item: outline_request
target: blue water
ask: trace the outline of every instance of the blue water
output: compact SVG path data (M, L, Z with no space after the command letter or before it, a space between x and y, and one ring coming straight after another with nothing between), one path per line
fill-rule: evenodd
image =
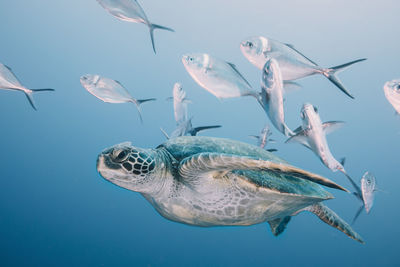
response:
M213 0L193 1L140 1L150 20L175 29L176 33L155 31L157 55L153 54L147 28L143 25L126 23L113 18L95 1L12 0L0 2L0 62L11 66L23 84L31 88L55 88L57 92L34 95L39 111L34 112L22 92L0 91L1 152L0 157L0 266L383 266L399 265L399 181L400 119L385 98L382 89L384 82L399 77L399 35L398 18L400 5L398 1L347 1L343 0L265 1L217 1ZM195 126L220 124L224 127L200 134L251 142L247 135L257 134L268 120L260 106L251 98L234 99L221 102L197 85L186 72L180 60L181 55L188 52L206 52L234 63L255 88L260 85L260 72L243 57L239 49L240 40L251 35L262 35L293 44L302 52L323 66L333 66L367 56L367 61L353 66L339 75L343 82L356 99L352 101L322 76L309 77L300 81L304 88L287 96L285 104L287 123L293 129L300 124L300 108L305 101L317 105L322 121L341 120L348 122L343 128L327 137L332 153L338 158L347 156L346 169L357 181L367 169L377 177L378 186L388 193L378 193L370 215L362 214L353 228L365 238L366 244L362 245L322 222L312 214L303 213L293 218L285 232L277 238L272 235L267 224L244 227L197 228L171 222L161 217L141 195L118 187L102 179L96 171L96 157L103 148L124 141L131 141L139 147L154 147L165 141L159 126L171 132L175 126L171 102L164 101L171 93L173 84L180 80L193 103L188 107ZM140 124L135 106L128 104L105 104L80 87L79 77L87 73L95 73L119 80L138 98L156 97L159 101L143 105L144 125ZM284 144L284 137L273 129L278 155L295 165L330 178L350 188L343 175L329 171L312 152L297 144ZM335 190L330 190L337 198L326 203L344 219L350 222L360 203L351 195Z

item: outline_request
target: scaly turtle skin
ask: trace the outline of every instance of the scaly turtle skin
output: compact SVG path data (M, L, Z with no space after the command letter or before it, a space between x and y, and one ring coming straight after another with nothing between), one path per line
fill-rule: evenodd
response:
M191 225L204 226L243 225L251 225L268 221L275 236L282 233L291 217L304 210L312 212L325 222L338 229L359 242L363 242L361 237L343 220L320 202L333 198L331 194L323 189L319 184L338 189L347 190L327 179L320 176L289 165L281 159L267 151L255 146L228 139L186 136L171 139L154 149L145 149L133 147L128 143L123 143L104 150L98 157L97 168L102 177L119 186L142 194L155 208L161 215L170 220Z

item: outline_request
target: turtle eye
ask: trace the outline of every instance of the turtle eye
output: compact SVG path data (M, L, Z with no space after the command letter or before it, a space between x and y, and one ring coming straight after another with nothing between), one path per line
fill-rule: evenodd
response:
M315 112L318 113L318 110L315 106L313 107Z
M125 160L128 156L129 155L127 151L125 150L115 150L113 154L114 159L118 162L121 162Z
M253 48L254 46L254 44L252 42L248 41L247 40L246 46L250 47L248 48Z

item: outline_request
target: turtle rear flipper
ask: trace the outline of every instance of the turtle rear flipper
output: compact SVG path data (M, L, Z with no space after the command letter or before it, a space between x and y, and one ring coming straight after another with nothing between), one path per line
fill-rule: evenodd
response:
M270 226L272 233L276 236L280 235L285 230L288 223L290 222L291 216L287 216L283 218L279 218L268 222Z
M317 216L323 221L333 227L341 231L351 238L363 244L365 243L360 235L354 231L348 223L347 223L342 219L334 212L322 203L318 203L303 209L313 213Z

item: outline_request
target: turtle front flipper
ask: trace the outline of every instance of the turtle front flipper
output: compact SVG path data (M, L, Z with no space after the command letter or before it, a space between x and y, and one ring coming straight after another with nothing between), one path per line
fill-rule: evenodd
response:
M279 175L282 174L301 179L307 180L329 187L342 190L348 192L348 190L328 179L313 173L285 164L242 156L238 156L220 153L199 153L182 160L179 166L179 174L183 177L186 182L196 184L199 178L206 173L215 172L227 172L237 170L270 171Z
M341 231L351 238L363 244L365 243L360 235L354 231L348 223L347 223L342 219L333 211L323 204L322 203L318 203L303 209L313 213L317 216L323 221L333 227Z

